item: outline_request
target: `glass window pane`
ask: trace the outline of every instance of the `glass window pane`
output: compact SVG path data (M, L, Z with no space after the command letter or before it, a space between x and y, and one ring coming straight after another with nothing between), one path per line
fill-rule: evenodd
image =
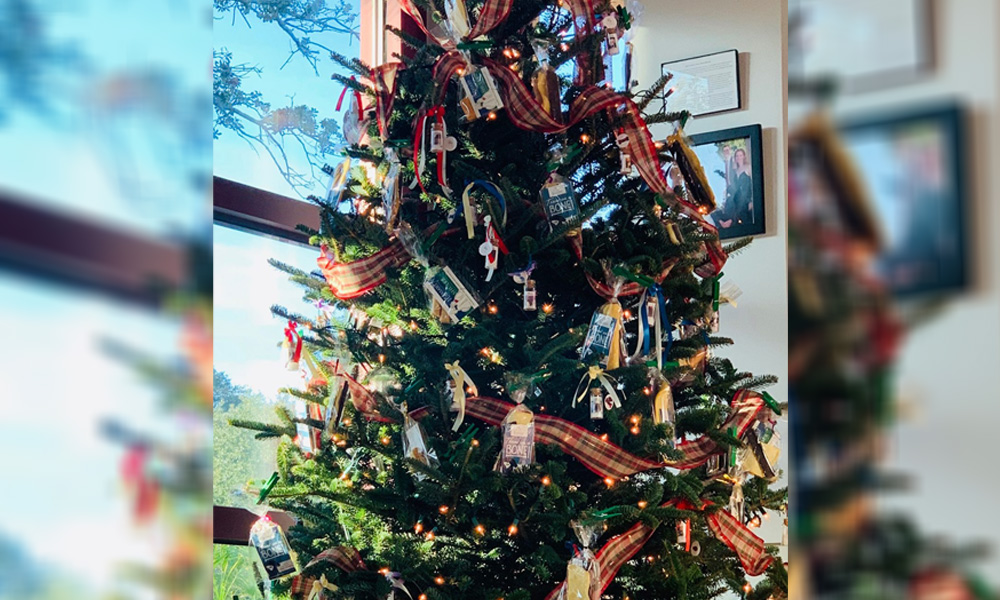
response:
M314 264L319 251L266 237L216 225L214 229L214 287L215 449L213 497L215 504L250 508L256 501L246 489L248 481L266 479L274 470L277 441L263 442L254 439L254 432L228 426L228 419L237 418L269 422L275 421L274 407L285 401L277 391L282 387L301 387L300 373L287 371L281 359L281 345L285 323L271 314L270 307L275 303L300 312L302 305L302 289L289 281L286 274L270 266L267 261L271 258L306 269Z
M177 360L179 329L176 319L97 296L0 272L0 330L6 343L0 346L0 511L0 598L30 599L63 597L86 598L111 597L112 591L130 589L130 598L152 598L151 590L121 577L125 563L145 565L154 570L162 563L172 526L155 520L140 531L134 525L135 497L124 485L121 469L124 447L102 435L102 424L111 419L129 429L165 443L177 442L183 434L191 434L191 422L163 410L163 391L148 383L133 366L104 350L108 340L139 351L158 361Z
M327 179L320 169L326 163L335 164L338 159L336 151L342 144L339 131L343 113L335 110L343 85L330 79L331 73L346 73L330 57L330 49L351 59L360 57L360 45L357 35L360 0L334 1L323 3L331 22L323 31L306 35L293 26L302 22L263 22L252 14L244 16L234 7L240 3L216 2L214 42L216 53L216 140L214 148L214 173L218 176L294 198L321 193ZM326 143L302 132L311 122L322 128L323 119L333 119L336 134ZM217 93L224 89L228 92L238 78L240 91L247 94L258 92L260 104L251 99L234 102L235 95ZM307 38L312 42L313 61L291 51L295 43ZM226 78L219 77L220 60L225 52L230 70L225 70ZM304 19L304 27L316 27L316 19ZM295 107L315 110L315 114L294 110L284 110ZM231 108L231 122L219 118Z
M0 4L0 136L0 192L152 235L190 234L204 221L211 162L210 107L204 49L211 43L211 24L200 3L184 0L173 2L50 2L26 0Z

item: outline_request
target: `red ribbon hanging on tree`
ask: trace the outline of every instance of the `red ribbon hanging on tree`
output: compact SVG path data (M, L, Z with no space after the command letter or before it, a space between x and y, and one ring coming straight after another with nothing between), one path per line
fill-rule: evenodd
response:
M302 352L303 341L297 330L297 322L289 320L284 330L284 333L287 341L294 347L292 359L292 362L297 363L300 361Z
M375 91L376 101L376 114L380 135L383 140L388 139L388 120L391 115L396 93L398 71L406 67L401 62L390 62L371 69L371 77Z

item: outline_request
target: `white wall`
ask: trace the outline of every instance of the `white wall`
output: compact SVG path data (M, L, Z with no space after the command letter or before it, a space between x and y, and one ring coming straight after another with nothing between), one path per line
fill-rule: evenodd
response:
M1000 7L995 0L938 0L935 9L934 35L937 39L937 65L932 75L914 83L881 91L840 97L832 108L837 116L887 112L942 98L959 98L971 111L967 156L971 162L970 252L973 259L974 290L951 301L936 320L913 333L903 351L898 372L902 399L915 405L915 415L903 422L893 437L892 468L915 475L917 493L888 498L885 505L900 506L918 516L923 532L945 534L955 542L988 541L993 545L993 557L984 565L987 578L1000 586L1000 464L996 448L1000 419L1000 246L996 232L1000 229L1000 214L995 205L1000 170L996 169L1000 128L997 109L1000 98L998 90Z
M735 345L719 353L732 359L737 367L758 374L774 374L782 381L770 391L780 401L786 400L787 372L786 211L786 97L785 92L786 4L785 0L683 0L668 2L649 0L645 4L635 37L634 73L641 89L648 87L661 75L661 63L735 48L740 52L743 110L691 119L685 132L692 134L755 124L763 127L763 162L765 181L766 235L758 236L750 247L729 262L724 270L727 280L737 284L744 292L736 308L724 305L720 316L721 334L734 338ZM760 531L766 542L780 542L780 519L773 515ZM659 140L670 133L666 125L652 126L653 135ZM786 451L782 457L783 468L788 469Z

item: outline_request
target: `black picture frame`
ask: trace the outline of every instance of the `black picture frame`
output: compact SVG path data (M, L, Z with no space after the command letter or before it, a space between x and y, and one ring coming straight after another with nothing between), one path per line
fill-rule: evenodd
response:
M690 110L691 117L694 118L739 110L743 108L741 72L739 64L739 53L737 48L681 59L661 63L661 74L665 75L672 70L668 66L723 55L732 55L732 68L735 74L736 104L715 110L702 112ZM669 107L669 95L674 88L676 82L669 82L664 90L663 107L665 111L675 110ZM687 110L689 107L676 107L677 110Z
M712 132L690 135L690 145L702 164L708 184L716 198L716 210L709 214L708 218L719 230L720 239L734 239L766 233L765 210L765 196L761 124L757 124ZM749 182L740 182L740 173L734 171L738 150L743 150L745 163L749 169ZM725 146L731 149L728 159L724 158ZM750 156L746 159L747 149Z
M966 165L966 109L957 102L947 101L894 112L845 119L838 126L841 143L856 169L869 198L876 222L881 224L883 242L876 262L878 271L896 298L963 291L969 286L968 241L968 197Z
M932 0L882 0L874 3L867 0L853 0L858 6L837 2L824 3L820 0L790 0L789 5L789 44L796 50L789 53L789 78L801 86L813 87L831 84L839 91L848 94L864 93L914 82L934 69L936 59L935 10ZM866 40L857 40L847 48L840 48L840 40L846 39L844 30L863 30L880 32ZM828 10L841 11L825 19L811 12L818 6ZM833 44L816 43L815 35L836 40ZM903 63L896 57L912 50ZM844 50L851 50L851 55L844 56Z

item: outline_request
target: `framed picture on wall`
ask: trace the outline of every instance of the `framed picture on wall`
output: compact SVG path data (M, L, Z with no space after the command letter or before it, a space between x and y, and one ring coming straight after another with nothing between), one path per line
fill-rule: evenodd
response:
M716 200L716 210L708 215L708 220L718 228L721 239L729 239L761 234L765 233L764 191L761 128L759 124L690 136L692 149L698 157ZM673 187L677 175L668 170L668 180Z
M789 7L790 60L789 77L808 83L828 81L845 93L859 92L911 81L932 67L934 53L931 0L790 0Z
M740 109L742 105L740 93L740 75L738 61L738 51L734 49L686 59L662 63L661 74L673 76L664 92L664 111L669 112L687 111L694 117Z
M877 263L878 270L896 296L961 290L966 287L968 271L965 246L967 194L964 172L965 134L963 109L957 104L950 103L913 109L905 113L861 118L844 123L839 129L844 147L855 166L870 198L876 220L881 226L882 248Z

